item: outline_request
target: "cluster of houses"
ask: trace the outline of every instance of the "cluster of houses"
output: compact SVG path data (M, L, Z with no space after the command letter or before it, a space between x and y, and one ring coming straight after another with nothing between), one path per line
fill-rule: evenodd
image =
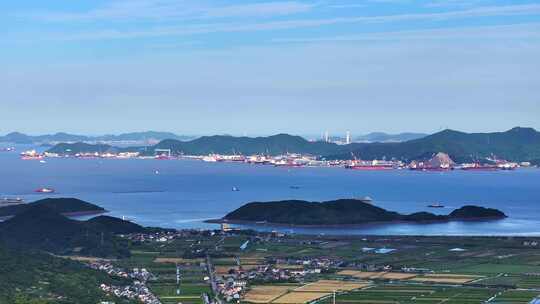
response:
M146 285L147 282L155 278L155 276L144 268L134 268L130 271L127 271L121 268L116 267L109 262L101 261L96 261L88 264L90 268L105 272L109 275L127 279L132 279L133 283L128 286L119 286L103 284L100 285L101 290L108 294L118 297L125 298L132 300L137 300L145 304L161 304L161 303L158 297L154 295Z
M528 247L538 247L539 243L539 242L535 240L530 240L532 241L526 240L528 241L523 241L523 246Z
M241 294L245 289L247 285L247 281L243 280L234 279L232 276L227 278L217 279L216 281L217 290L220 296L228 302L235 300L239 300L241 298Z
M137 300L145 304L161 304L161 302L149 289L143 282L135 281L132 285L126 286L118 286L103 284L100 285L101 290L108 294L115 295L116 297L125 298L132 300Z
M233 267L226 273L219 274L216 278L216 282L217 290L221 297L229 302L239 300L249 284L258 283L297 282L303 282L308 275L316 275L338 265L341 261L324 258L286 259L278 258L269 260L263 265L250 265Z
M176 239L190 237L213 236L217 232L210 230L205 230L187 229L181 230L164 229L149 233L138 233L126 235L121 236L132 241L144 243L144 242L155 243L163 243L170 242Z

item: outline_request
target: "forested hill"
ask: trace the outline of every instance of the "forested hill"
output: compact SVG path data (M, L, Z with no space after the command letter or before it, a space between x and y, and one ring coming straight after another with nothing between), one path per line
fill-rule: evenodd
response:
M105 294L98 286L104 284L124 285L129 284L130 280L109 276L104 272L91 269L81 263L49 254L30 250L18 250L6 248L0 243L0 303L5 304L54 304L93 303L102 303L111 301L106 303L129 304L141 303Z
M247 137L219 136L206 136L187 142L183 142L175 140L164 140L153 148L162 149L170 149L175 152L179 153L200 155L212 153L229 154L240 153L248 155L255 154L266 154L273 155L289 153L301 153L317 155L326 155L350 149L352 147L343 146L339 146L335 144L321 141L312 142L307 140L302 137L285 134L280 134L272 136L251 138Z
M81 255L105 257L120 257L129 256L129 250L124 240L115 236L118 234L141 233L147 231L145 228L133 223L116 218L105 216L101 216L85 221L74 220L62 215L61 211L65 211L65 206L56 207L53 203L29 203L11 218L0 223L0 244L8 248L30 250L39 250L62 255L77 254Z

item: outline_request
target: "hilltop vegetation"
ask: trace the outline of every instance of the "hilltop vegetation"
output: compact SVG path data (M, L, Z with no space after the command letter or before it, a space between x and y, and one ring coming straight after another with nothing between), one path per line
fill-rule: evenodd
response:
M100 303L101 301L112 300L117 303L132 303L125 300L107 297L99 288L99 284L104 283L111 284L115 283L122 284L123 280L112 278L102 272L92 270L78 262L53 256L49 254L32 251L24 251L8 249L0 245L0 303L27 304L58 304Z
M226 215L223 220L257 222L266 222L279 224L302 225L351 225L378 222L411 221L410 222L443 221L480 219L497 219L507 217L499 210L473 206L466 206L456 210L448 215L437 215L426 212L421 212L405 215L383 209L360 200L350 199L342 199L333 201L321 202L312 202L296 200L291 200L272 202L255 202L247 204Z

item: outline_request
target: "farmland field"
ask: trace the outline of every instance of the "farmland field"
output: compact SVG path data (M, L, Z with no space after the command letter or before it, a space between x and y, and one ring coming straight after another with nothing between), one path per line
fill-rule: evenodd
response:
M268 303L286 293L290 290L296 288L293 286L287 286L271 285L266 286L256 286L252 287L250 291L245 295L244 301L252 303Z
M305 303L313 301L329 295L331 294L327 292L298 292L294 291L286 294L272 301L272 303L283 304L292 304Z
M338 273L339 275L350 276L361 279L374 279L397 280L404 280L413 278L417 276L417 274L406 273L386 272L366 272L350 270L345 270Z
M395 304L400 303L407 304L412 303L435 304L441 303L460 304L466 304L481 303L487 300L496 294L497 290L481 288L447 288L424 285L382 285L376 287L344 294L337 295L336 303L393 303ZM321 302L325 304L331 304L331 299Z
M348 291L365 287L371 285L366 282L349 282L339 281L325 280L321 280L316 282L305 285L294 290L296 291L309 292L325 292L344 291Z
M454 284L464 284L472 281L483 277L479 276L467 275L447 274L429 274L420 276L410 279L410 281L423 282L443 283Z

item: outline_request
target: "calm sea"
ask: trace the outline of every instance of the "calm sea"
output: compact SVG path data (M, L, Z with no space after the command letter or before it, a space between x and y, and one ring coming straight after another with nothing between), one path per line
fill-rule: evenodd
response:
M472 204L501 209L510 217L504 220L485 222L456 222L436 224L393 224L341 229L306 229L258 226L253 228L300 233L350 234L369 234L394 235L403 234L426 235L540 235L540 169L493 172L435 172L429 173L408 171L370 172L355 171L338 168L280 168L233 163L208 163L186 160L168 160L47 159L46 163L19 160L18 153L0 152L0 167L1 173L0 196L19 196L31 201L47 197L76 197L104 207L114 216L124 216L142 225L178 228L218 228L216 224L205 224L203 220L219 218L247 202L289 199L322 200L370 196L376 205L391 210L407 213L422 211L445 213L466 204ZM58 191L53 195L40 195L32 192L39 187L52 187ZM444 204L446 209L429 209L426 205L437 202ZM236 187L241 191L231 191L232 187Z

